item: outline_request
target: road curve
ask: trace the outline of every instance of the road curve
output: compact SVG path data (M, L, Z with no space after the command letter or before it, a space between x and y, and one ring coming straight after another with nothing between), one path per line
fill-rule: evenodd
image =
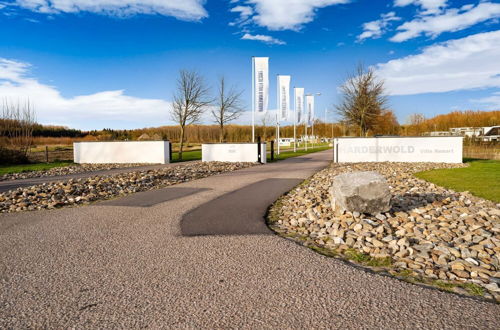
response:
M500 306L417 286L363 271L337 260L325 257L290 241L268 233L206 233L207 225L200 222L204 235L197 236L192 221L188 227L190 235L184 235L181 229L182 219L208 206L212 213L206 215L207 221L213 221L213 204L228 196L236 204L247 195L243 210L254 200L264 203L267 198L253 198L256 194L242 194L241 190L260 182L264 185L306 178L327 165L331 157L331 150L262 166L255 167L186 183L155 191L135 194L124 198L83 207L0 215L0 328L207 328L363 328L462 329L469 328L500 329ZM234 204L224 221L234 217Z

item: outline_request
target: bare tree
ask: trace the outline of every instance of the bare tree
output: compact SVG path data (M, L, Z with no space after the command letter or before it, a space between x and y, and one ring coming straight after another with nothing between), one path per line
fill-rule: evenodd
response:
M426 119L424 115L420 113L414 113L410 115L409 116L407 119L407 124L416 126L422 124L426 121Z
M267 138L267 127L270 121L271 121L271 117L268 112L267 112L263 114L260 119L261 124L263 127L263 138L265 142Z
M7 147L20 153L26 157L33 142L33 132L35 124L35 111L33 106L29 100L23 103L19 102L10 102L7 100L3 100L1 116L2 121L0 131L0 135L7 137Z
M211 101L209 97L209 90L206 86L203 77L194 71L180 70L177 82L176 91L173 96L173 102L171 110L171 118L180 125L180 137L179 160L182 160L183 147L185 138L185 130L187 126L197 122Z
M375 73L372 68L367 69L360 63L354 73L349 75L341 87L342 99L340 104L336 106L337 112L342 118L346 122L359 128L359 136L366 136L369 130L373 129L376 124L377 118L385 108L387 102L387 98L385 94L384 82L376 77Z
M219 127L219 142L224 142L224 125L239 118L244 110L242 106L241 96L244 91L237 90L234 86L227 88L224 76L219 78L218 85L218 92L215 101L215 106L211 112L212 116Z

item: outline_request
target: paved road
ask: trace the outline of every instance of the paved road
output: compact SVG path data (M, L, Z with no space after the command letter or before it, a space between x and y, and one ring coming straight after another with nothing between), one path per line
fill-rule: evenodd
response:
M210 235L210 227L189 215L194 214L220 229L220 222L238 221L243 216L254 223L260 218L246 213L252 204L261 212L263 202L276 191L262 197L247 193L266 191L253 184L260 182L270 190L277 185L282 189L326 166L332 152L328 151L195 181L156 191L136 194L117 200L77 208L4 215L0 217L0 328L140 328L346 328L431 329L500 328L500 306L417 286L359 270L340 261L324 257L294 243L266 232L236 234L226 232ZM220 200L233 202L221 221L215 218L217 208L223 211ZM255 230L254 225L247 225L244 230ZM200 228L199 237L194 228Z
M110 175L129 172L134 171L138 171L155 169L178 165L180 163L172 163L170 164L147 165L131 167L118 168L107 170L102 170L78 173L58 176L54 176L34 178L22 179L0 181L0 193L17 188L40 184L57 181L62 181L72 179L87 178L98 175Z

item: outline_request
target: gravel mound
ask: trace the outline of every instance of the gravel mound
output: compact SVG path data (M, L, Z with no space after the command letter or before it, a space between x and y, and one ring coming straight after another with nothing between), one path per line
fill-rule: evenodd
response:
M134 171L106 176L95 176L88 178L72 179L64 181L54 182L20 188L0 194L0 213L17 212L29 210L50 209L73 205L86 204L94 201L108 199L137 192L155 189L176 184L253 166L255 163L197 162L183 165L144 171Z
M52 168L47 170L27 171L23 172L0 175L0 181L34 178L57 176L67 175L81 173L120 168L134 167L139 166L148 165L150 164L77 164L73 165Z
M286 236L329 255L351 260L364 266L408 280L438 287L445 290L481 296L500 301L500 205L474 196L467 192L456 192L416 178L412 173L437 168L447 168L465 166L461 165L418 163L358 163L354 164L333 164L328 168L318 173L277 202L270 212L270 227L282 235ZM372 216L356 213L335 214L331 207L329 191L333 178L339 174L354 171L377 171L387 178L392 193L391 208L389 212Z

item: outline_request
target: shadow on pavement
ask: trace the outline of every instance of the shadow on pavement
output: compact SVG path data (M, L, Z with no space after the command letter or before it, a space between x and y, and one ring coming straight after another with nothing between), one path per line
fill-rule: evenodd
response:
M102 202L95 205L108 206L117 206L140 207L150 207L157 204L191 195L204 191L211 190L207 188L194 188L172 187L136 193L120 198Z
M235 191L228 193L202 205L185 214L181 221L181 233L185 236L210 235L238 235L261 234L272 234L265 222L264 218L269 206L277 200L280 196L294 187L304 180L300 179L280 179L275 178L264 180L254 183Z

